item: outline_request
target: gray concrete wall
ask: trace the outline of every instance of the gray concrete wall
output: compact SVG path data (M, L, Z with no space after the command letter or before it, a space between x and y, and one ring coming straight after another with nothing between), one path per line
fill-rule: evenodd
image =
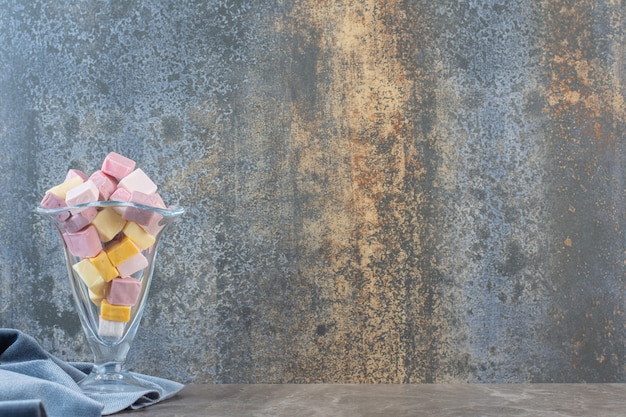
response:
M187 382L626 382L624 185L624 6L617 2L595 0L355 1L38 1L0 0L0 326L18 328L37 338L46 349L66 360L91 360L72 303L58 236L33 211L44 191L72 167L92 171L112 149L136 160L160 186L165 200L188 208L184 219L164 240L146 314L129 359L131 369Z

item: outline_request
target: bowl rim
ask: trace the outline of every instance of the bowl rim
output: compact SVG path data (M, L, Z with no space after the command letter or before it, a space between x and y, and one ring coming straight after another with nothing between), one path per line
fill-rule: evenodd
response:
M129 207L139 209L152 211L162 215L165 217L173 217L182 215L185 211L183 207L176 205L163 208L145 205L129 202L110 200L100 200L92 202L75 205L70 205L57 208L44 208L39 205L35 209L38 213L46 215L53 216L69 211L79 211L91 207L101 208L110 207Z

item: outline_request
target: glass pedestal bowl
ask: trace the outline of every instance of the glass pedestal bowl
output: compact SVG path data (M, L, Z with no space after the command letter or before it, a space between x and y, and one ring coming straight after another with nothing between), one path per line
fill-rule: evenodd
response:
M141 321L152 279L159 244L165 230L185 212L181 207L158 208L122 202L100 201L91 203L52 209L36 208L37 212L52 223L60 235L76 307L84 333L94 356L94 366L92 372L78 384L86 395L93 397L103 394L139 391L148 389L127 371L126 358ZM96 227L101 247L97 256L94 252L93 238L89 244L82 241L88 228L93 236L95 224L100 224L104 234ZM125 290L117 299L132 299L117 305L107 302L113 291L120 293L120 288ZM118 276L112 278L108 264L104 268L103 263L110 262ZM118 254L120 246L125 246L125 250ZM115 233L114 237L104 235L108 233ZM123 230L115 231L123 224Z

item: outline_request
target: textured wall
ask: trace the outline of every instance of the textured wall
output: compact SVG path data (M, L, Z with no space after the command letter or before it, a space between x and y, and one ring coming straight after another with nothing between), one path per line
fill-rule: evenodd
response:
M72 167L93 171L112 149L133 158L159 183L166 201L187 207L185 218L163 243L151 298L129 360L132 369L187 382L626 382L625 341L625 185L624 22L626 6L612 0L334 1L82 1L0 1L0 326L18 328L36 337L49 351L67 360L90 360L72 304L58 237L33 211L44 191Z

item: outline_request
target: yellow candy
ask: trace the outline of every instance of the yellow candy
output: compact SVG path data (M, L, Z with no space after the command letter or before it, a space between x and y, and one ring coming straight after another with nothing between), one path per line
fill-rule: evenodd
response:
M146 231L140 226L137 223L128 221L123 229L123 233L129 238L138 246L143 250L150 248L155 242L155 237Z
M89 288L88 292L90 300L97 306L100 306L102 301L104 298L104 293L105 292L101 291L98 293L96 293L90 289Z
M110 245L110 246L105 249L107 255L109 259L114 266L118 266L119 265L126 260L140 252L139 248L127 237L124 237L123 239Z
M101 251L94 257L88 259L98 271L102 279L106 282L108 282L117 277L119 274L116 268L112 264L107 255L105 251Z
M94 294L102 294L103 297L104 295L104 291L106 284L105 280L99 279L90 287L89 288L90 291L94 292Z
M67 191L83 183L83 179L77 176L67 180L60 184L49 189L47 192L51 193L64 200L66 197Z
M122 216L111 207L106 207L100 211L92 221L92 223L97 229L100 239L104 242L108 242L114 238L124 227L126 220L122 218Z
M73 269L85 283L89 289L90 289L95 293L101 292L103 290L105 282L100 273L98 269L92 264L88 258L86 258L77 263L71 266Z
M100 314L101 318L109 321L126 322L130 321L130 316L131 306L125 306L109 304L106 299L102 299L100 307Z

